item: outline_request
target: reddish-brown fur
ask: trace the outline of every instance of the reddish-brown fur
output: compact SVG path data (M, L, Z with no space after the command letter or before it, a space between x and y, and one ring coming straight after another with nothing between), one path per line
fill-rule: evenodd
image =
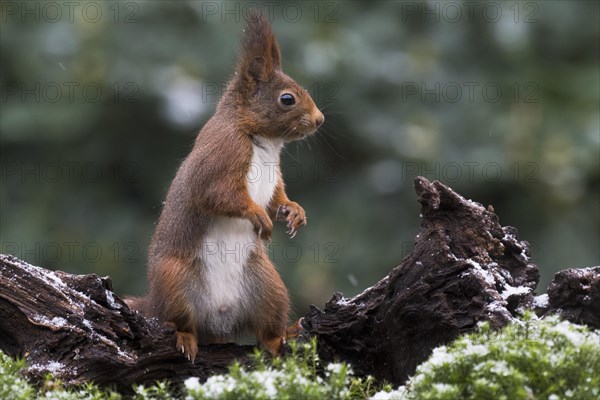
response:
M210 301L201 296L206 293L206 267L201 249L207 236L219 221L219 217L238 218L250 221L256 233L266 240L270 238L274 219L285 220L292 233L306 223L304 211L298 203L290 201L286 195L280 169L277 168L278 180L269 204L264 208L253 200L248 189L248 174L258 137L274 140L281 139L285 142L301 139L313 133L325 119L306 91L282 71L280 50L269 23L263 16L252 14L248 18L236 71L216 109L215 113L199 133L192 151L181 165L171 185L149 249L148 271L149 293L146 297L129 299L127 304L149 317L157 317L166 324L176 329L177 347L192 360L196 357L197 343L212 343L225 341L227 332L218 332L200 317L202 304ZM232 308L242 316L234 325L236 332L250 330L256 334L259 344L273 354L277 354L285 337L290 305L287 290L275 268L266 254L262 241L258 240L258 245L252 248L243 268L244 284L251 296L240 304L224 304L219 311L226 317ZM282 93L291 93L295 99L295 106L284 105L280 97Z

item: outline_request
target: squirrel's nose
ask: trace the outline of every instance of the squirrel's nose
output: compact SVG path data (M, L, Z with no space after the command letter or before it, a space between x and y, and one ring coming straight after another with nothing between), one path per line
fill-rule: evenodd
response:
M321 126L324 122L324 116L320 111L319 113L315 119L315 124L317 128Z

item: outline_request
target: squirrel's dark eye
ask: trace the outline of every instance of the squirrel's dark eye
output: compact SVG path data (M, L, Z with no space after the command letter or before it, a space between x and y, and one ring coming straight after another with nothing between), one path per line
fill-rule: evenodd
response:
M282 105L287 106L291 106L295 104L295 99L293 95L289 93L285 93L280 96L280 101Z

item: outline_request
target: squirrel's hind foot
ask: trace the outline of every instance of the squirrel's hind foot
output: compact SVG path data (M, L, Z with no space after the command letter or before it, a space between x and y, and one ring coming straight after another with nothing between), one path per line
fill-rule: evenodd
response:
M175 323L171 321L168 321L163 324L165 328L175 330L176 340L176 347L177 351L181 352L187 359L194 363L197 354L198 348L198 343L196 337L192 332L187 332L179 331Z
M284 337L277 337L273 339L260 341L260 347L269 352L273 357L278 357L281 353L282 347L285 340Z
M298 337L304 330L304 328L302 324L304 318L300 318L293 324L287 328L286 333L286 339L294 339Z
M176 331L175 334L177 338L176 349L182 353L188 360L194 363L197 354L198 348L197 340L194 334L188 332L184 332Z

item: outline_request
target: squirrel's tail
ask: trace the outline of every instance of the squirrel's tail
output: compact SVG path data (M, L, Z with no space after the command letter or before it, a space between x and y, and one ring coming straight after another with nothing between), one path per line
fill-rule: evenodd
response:
M149 301L147 297L125 297L124 300L131 310L137 311L146 317L150 317L150 305Z

